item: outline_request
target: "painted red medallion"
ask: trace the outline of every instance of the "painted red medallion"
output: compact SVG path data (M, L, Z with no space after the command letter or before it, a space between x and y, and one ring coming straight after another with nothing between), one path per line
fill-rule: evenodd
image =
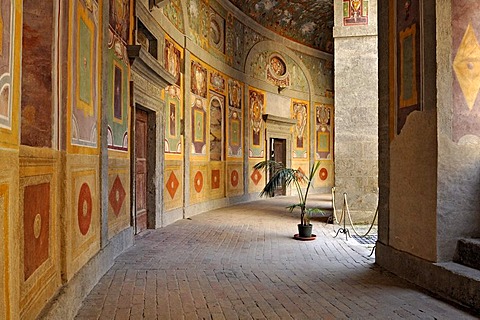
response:
M326 168L321 168L319 172L319 178L323 181L327 179L328 177L328 172Z
M212 189L219 189L220 187L220 170L212 170L211 175L211 179L212 179L211 183Z
M86 235L88 232L91 224L92 212L92 197L90 189L87 183L83 183L80 189L78 200L78 209L77 207L78 221L79 229L82 235Z
M232 170L230 179L231 185L236 188L239 183L239 175L237 170Z
M203 176L201 172L199 171L197 171L197 172L194 179L194 187L197 193L200 193L202 191L203 185Z
M109 194L109 202L112 208L115 215L116 216L120 215L119 214L126 196L126 193L121 181L121 180L118 175L117 175L112 186L111 190Z

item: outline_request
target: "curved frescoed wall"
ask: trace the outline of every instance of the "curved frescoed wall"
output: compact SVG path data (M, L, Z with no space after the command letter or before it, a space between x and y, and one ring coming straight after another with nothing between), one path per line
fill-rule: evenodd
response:
M159 24L161 31L158 36L167 40L158 43L164 47L164 66L171 66L172 48L176 48L183 70L183 81L165 90L167 117L165 135L165 215L187 216L231 202L232 198L241 201L256 198L265 181L265 173L252 170L254 164L268 157L269 148L267 141L265 115L272 115L295 120L295 124L286 129L291 137L288 157L290 165L307 172L310 162L319 160L323 163L315 182L319 192L333 186L334 177L333 160L333 58L330 53L320 51L287 39L274 33L252 20L231 3L201 0L183 1L177 0L168 2L161 10L153 9L151 15ZM173 138L175 123L183 123L185 145L180 145L181 137ZM149 20L147 15L138 19ZM143 5L149 6L146 0Z

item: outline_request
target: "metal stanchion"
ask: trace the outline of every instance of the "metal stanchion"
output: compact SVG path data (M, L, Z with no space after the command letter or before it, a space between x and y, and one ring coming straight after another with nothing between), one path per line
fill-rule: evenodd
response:
M344 219L343 220L343 228L338 229L334 238L338 236L339 233L345 234L346 238L347 241L349 236L351 238L349 230L346 227L346 210L347 206L346 197L346 193L343 194L344 198L344 203L342 209L342 214L340 220Z

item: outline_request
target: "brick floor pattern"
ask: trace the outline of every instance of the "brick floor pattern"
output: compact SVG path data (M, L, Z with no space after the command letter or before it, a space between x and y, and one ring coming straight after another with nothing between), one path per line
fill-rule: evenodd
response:
M276 198L239 205L212 211L179 221L162 229L148 231L136 238L135 245L117 258L115 264L85 299L76 319L249 319L479 319L475 315L457 306L435 298L413 285L376 266L373 257L368 257L371 246L360 245L353 239L346 240L344 235L333 239L335 226L315 221L314 225L315 241L298 241L293 238L299 218L285 209L289 199Z

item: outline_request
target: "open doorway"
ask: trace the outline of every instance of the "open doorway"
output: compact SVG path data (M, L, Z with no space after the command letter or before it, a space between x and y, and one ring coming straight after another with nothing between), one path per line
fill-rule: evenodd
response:
M286 139L272 138L270 140L270 159L283 164L284 165L286 165ZM277 187L277 190L275 190L274 196L285 195L286 195L286 188L285 183L282 183L282 185ZM275 173L274 172L270 172L270 176L271 176Z

